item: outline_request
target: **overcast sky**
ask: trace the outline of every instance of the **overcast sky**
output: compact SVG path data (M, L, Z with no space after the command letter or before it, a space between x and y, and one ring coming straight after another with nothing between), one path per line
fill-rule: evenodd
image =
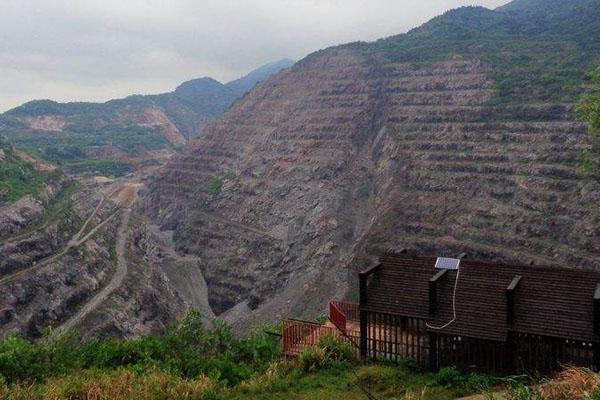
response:
M210 76L224 82L240 76L260 65L283 58L300 59L313 51L333 45L359 40L368 41L404 32L451 8L467 5L483 5L491 9L509 0L70 0L0 0L0 112L34 99L48 98L60 101L103 101L136 93L158 93L172 90L183 81L202 76Z

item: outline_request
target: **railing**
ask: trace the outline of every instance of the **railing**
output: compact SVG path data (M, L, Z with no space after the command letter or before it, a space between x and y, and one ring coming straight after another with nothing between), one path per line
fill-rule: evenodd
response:
M329 305L329 315L330 323L323 325L317 323L290 319L283 321L282 343L284 355L299 355L305 348L318 345L321 338L325 336L333 336L350 343L357 349L360 337L358 324L360 315L358 304L349 302L331 301Z
M332 324L336 326L339 330L346 334L347 331L347 318L345 314L340 310L335 301L331 301L329 305L329 318Z
M338 328L345 338L357 347L359 346L360 338L360 330L359 326L360 316L360 309L358 304L356 303L337 301L330 301L330 313L329 317L332 324Z
M302 351L308 347L317 346L321 338L325 336L333 336L344 340L348 340L336 328L305 321L289 320L283 320L283 327L282 337L283 345L283 352L287 355L299 355Z
M346 317L347 321L360 322L360 309L358 303L339 301L333 300L330 302L330 312L331 310L331 305L335 306L337 309L339 311Z

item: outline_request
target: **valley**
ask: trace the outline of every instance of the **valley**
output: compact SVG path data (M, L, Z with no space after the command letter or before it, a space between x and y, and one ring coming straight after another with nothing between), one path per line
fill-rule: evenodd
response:
M290 315L311 320L322 313L330 298L357 299L356 275L388 250L408 249L415 254L467 255L476 259L553 266L600 268L597 204L600 200L600 184L582 169L584 156L595 148L576 104L590 88L589 72L600 63L594 29L571 30L563 23L582 11L554 4L540 20L525 18L537 2L520 0L495 10L472 6L452 10L407 33L369 43L359 42L322 49L293 64L289 59L270 64L226 85L206 77L182 83L174 92L148 96L133 96L104 103L56 103L48 100L32 101L0 115L0 133L8 138L0 154L7 176L0 184L0 333L16 332L30 338L56 337L75 328L85 337L97 335L129 338L160 332L191 309L200 310L204 324L219 318L231 323L236 334L246 333L256 323L275 323ZM598 13L593 0L582 5L591 16Z
M168 93L129 96L100 103L33 100L0 115L0 399L294 399L416 399L499 398L531 400L600 400L600 283L596 282L600 261L600 0L515 0L493 9L476 6L455 8L403 33L373 41L339 44L314 51L296 62L283 58L224 84L210 77L187 80ZM240 34L239 54L226 54L228 72L238 71L242 58L264 59L270 41L255 47ZM189 48L165 53L183 66ZM222 57L223 48L216 47L204 57ZM270 29L282 22L260 19ZM309 36L318 31L307 25L302 34ZM178 25L168 34L186 35ZM186 47L200 39L186 37ZM292 41L284 34L275 41Z

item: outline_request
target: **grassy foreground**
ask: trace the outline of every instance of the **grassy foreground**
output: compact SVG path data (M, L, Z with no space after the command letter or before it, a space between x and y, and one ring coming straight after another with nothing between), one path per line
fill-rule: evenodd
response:
M381 399L452 399L460 395L475 392L490 385L491 378L476 374L462 375L450 368L435 374L424 373L409 361L398 365L361 365L354 358L353 348L332 338L324 338L319 347L310 349L294 360L281 359L279 338L259 331L241 339L233 337L229 326L218 322L209 328L203 327L199 313L192 312L179 323L160 335L149 335L137 339L123 340L107 338L84 341L73 335L33 343L14 335L0 341L0 399L66 400L185 399L220 400L259 399L267 400L284 399L367 399L364 389Z
M150 335L135 339L124 340L108 338L83 341L75 335L67 335L54 340L43 340L34 343L13 335L0 341L0 400L238 400L247 399L270 400L348 399L448 400L474 393L488 393L505 388L507 400L600 400L600 375L582 369L567 369L550 384L526 387L521 379L500 379L478 374L462 374L450 367L433 374L422 371L409 360L398 364L361 364L355 359L352 347L331 337L323 338L318 346L307 350L296 359L286 360L281 357L278 337L258 331L244 338L234 338L228 325L218 322L208 328L203 326L199 313L192 312L179 323L160 335Z

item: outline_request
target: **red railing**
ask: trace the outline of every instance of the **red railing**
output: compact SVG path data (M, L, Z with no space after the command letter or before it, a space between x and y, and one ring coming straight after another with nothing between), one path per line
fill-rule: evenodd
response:
M355 303L338 301L330 301L330 305L329 309L330 313L329 318L332 324L341 332L344 337L358 347L360 340L360 327L359 329L360 313L359 304Z
M347 330L347 318L334 301L331 301L329 305L329 318L332 323L339 329L345 334Z
M305 348L318 345L320 340L324 336L333 336L353 344L357 350L360 337L358 324L360 315L359 310L359 305L356 303L336 301L331 301L329 305L329 315L330 323L323 325L313 322L294 320L283 320L282 344L284 354L289 355L299 355Z
M318 345L321 338L325 336L332 336L337 337L343 340L348 340L335 328L305 321L289 320L283 320L282 342L284 355L298 355L306 348Z
M347 321L360 322L360 309L358 303L339 301L333 300L330 303L330 312L332 305L340 312L345 316Z

